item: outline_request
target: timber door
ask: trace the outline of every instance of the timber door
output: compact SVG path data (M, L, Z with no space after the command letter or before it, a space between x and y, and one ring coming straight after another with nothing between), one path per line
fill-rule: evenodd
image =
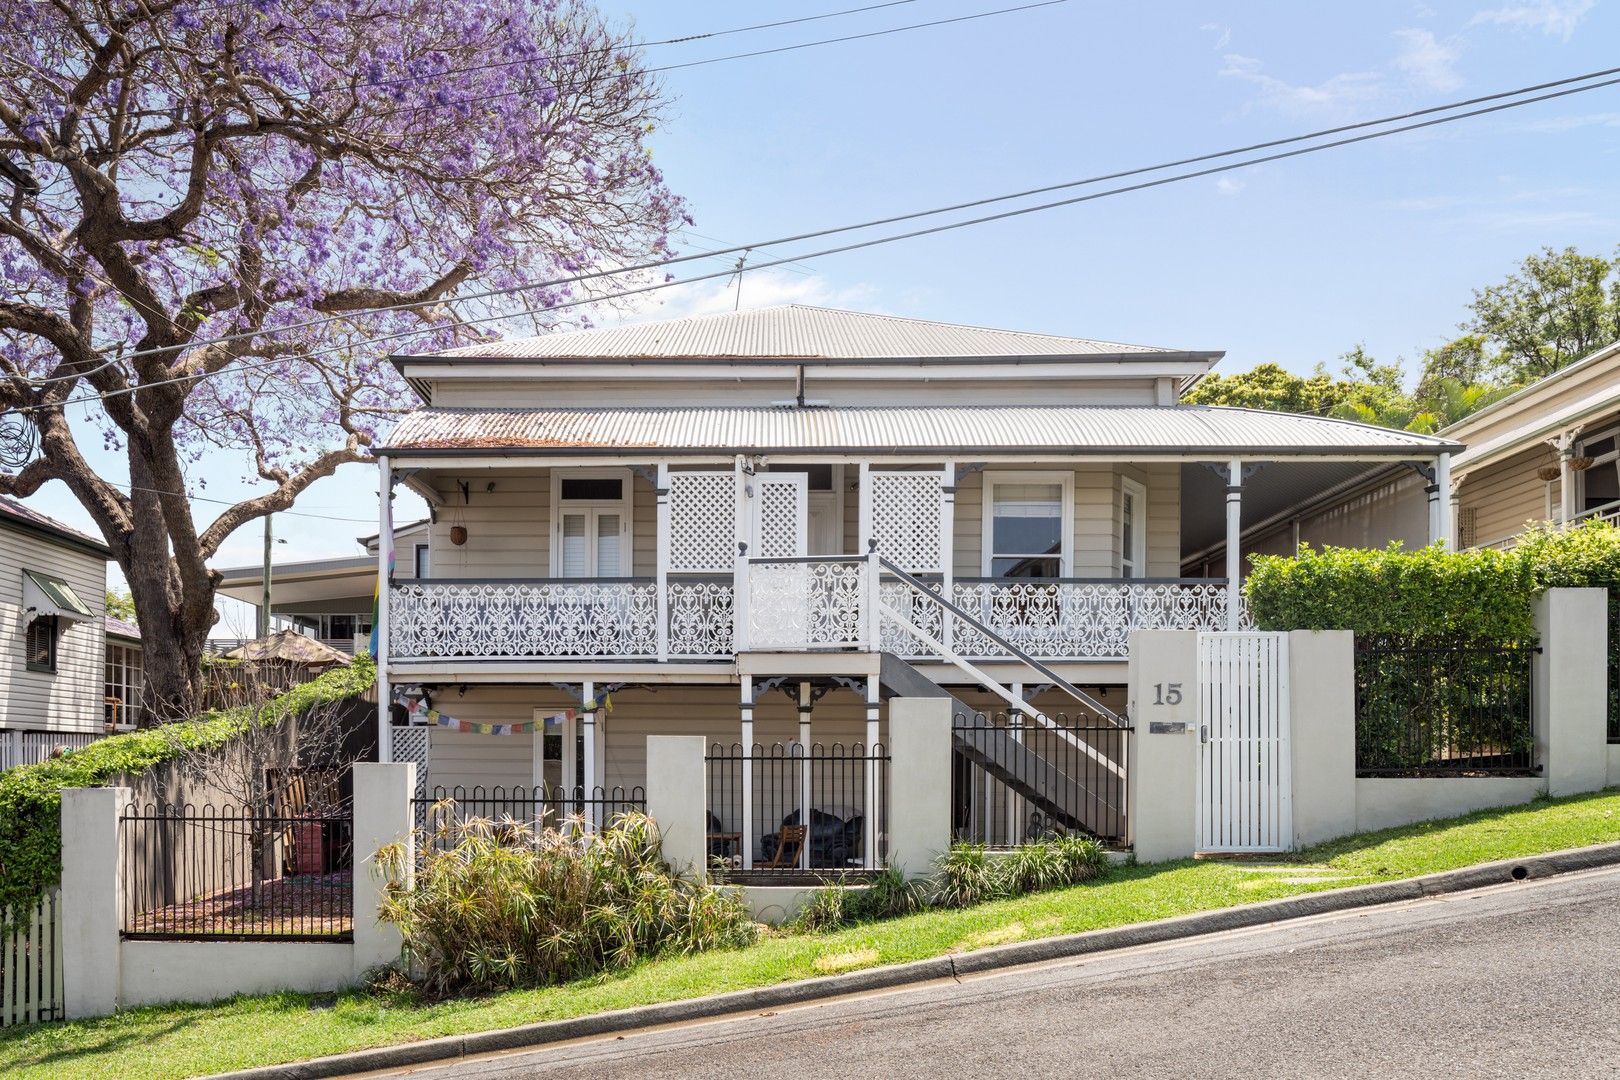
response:
M1200 756L1197 774L1197 847L1200 852L1271 852L1288 850L1292 846L1291 773L1287 636L1281 633L1215 632L1198 634Z

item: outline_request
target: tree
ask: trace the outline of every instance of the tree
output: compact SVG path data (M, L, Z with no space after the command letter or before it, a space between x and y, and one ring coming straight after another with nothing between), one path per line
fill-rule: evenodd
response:
M668 190L646 144L665 101L623 32L607 25L585 0L501 0L458 6L431 0L368 0L362 5L303 0L34 0L0 6L0 177L16 189L0 219L0 405L36 428L42 453L0 479L0 492L24 496L61 479L94 518L124 573L140 615L146 675L159 716L186 713L214 612L215 575L206 564L234 529L290 505L312 483L347 462L365 462L380 425L410 400L373 336L419 334L394 343L419 352L472 340L465 318L520 313L533 328L557 322L545 310L580 294L566 286L481 301L470 293L663 254L684 207ZM203 523L188 504L188 465L219 449L242 453L265 488ZM84 402L101 437L128 461L128 492L90 465L68 416L71 403Z
M1327 415L1344 400L1346 389L1320 368L1311 376L1300 376L1273 363L1261 363L1248 372L1207 376L1186 396L1185 401L1193 404L1231 406L1316 415Z
M1470 306L1473 316L1460 327L1500 347L1498 378L1519 383L1537 380L1620 338L1620 262L1581 254L1573 246L1558 253L1549 247L1524 259L1518 273L1510 274L1503 283L1476 290Z
M127 622L135 622L137 617L133 597L127 592L109 588L105 593L105 606L106 614Z

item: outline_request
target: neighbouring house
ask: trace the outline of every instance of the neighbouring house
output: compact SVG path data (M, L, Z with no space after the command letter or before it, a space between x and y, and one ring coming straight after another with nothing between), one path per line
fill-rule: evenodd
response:
M13 499L0 497L0 613L6 636L0 672L0 768L43 760L62 747L81 747L104 733L107 719L103 678L107 659L108 624L105 620L106 570L111 550L101 541L50 518Z
M1429 509L1442 494L1459 548L1510 546L1529 524L1620 519L1620 345L1618 341L1484 408L1439 432L1439 436L1467 446L1452 458L1448 485L1443 488L1422 460L1386 467L1332 486L1271 517L1244 526L1243 553L1292 554L1302 542L1313 546L1382 547L1395 540L1410 548L1429 543ZM1183 568L1192 574L1223 565L1224 541L1187 554Z
M406 417L381 449L381 535L390 535L391 490L402 483L430 503L428 575L399 560L383 608L379 694L397 723L384 725L385 759L415 760L436 788L564 786L576 809L645 783L647 735L696 734L711 744L710 852L739 864L875 865L883 855L880 751L890 696L951 694L964 712L1009 710L1016 724L957 732L958 768L996 783L957 782L953 819L965 836L988 827L1026 836L1053 822L1124 842L1123 797L1079 813L1031 778L1065 760L1120 785L1129 634L1143 628L1230 630L1245 626L1235 557L1219 577L1183 575L1185 560L1323 493L1394 464L1416 460L1444 477L1459 442L1336 420L1181 403L1180 397L1223 355L793 306L483 344L393 361L426 404ZM1055 730L1047 717L1067 711L1085 733ZM1444 539L1450 520L1431 513L1429 534Z
M348 655L368 650L378 574L377 535L356 538L366 554L350 557L272 563L271 576L271 628L291 628ZM396 558L395 577L406 580L429 576L429 522L424 520L399 526L395 532ZM263 606L263 564L221 570L222 580L217 593L257 607ZM246 639L215 638L210 643L215 652L227 652L244 644Z
M104 619L106 642L104 717L106 726L112 730L126 730L140 726L145 685L139 626L108 614Z

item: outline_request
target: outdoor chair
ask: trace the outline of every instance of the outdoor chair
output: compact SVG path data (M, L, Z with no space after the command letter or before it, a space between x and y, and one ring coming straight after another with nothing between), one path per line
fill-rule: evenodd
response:
M796 866L807 834L807 828L802 825L783 825L778 834L775 851L765 869L784 869Z

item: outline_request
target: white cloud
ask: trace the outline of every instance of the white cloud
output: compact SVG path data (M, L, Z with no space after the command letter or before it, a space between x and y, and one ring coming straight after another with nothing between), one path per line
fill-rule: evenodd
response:
M1215 186L1218 193L1224 196L1233 196L1242 191L1246 186L1246 182L1241 179L1231 176L1223 176L1217 179Z
M1596 127L1601 128L1620 127L1620 112L1582 114L1526 121L1514 125L1513 130L1532 133L1544 133L1555 134Z
M1578 24L1595 5L1596 0L1542 0L1534 3L1512 4L1499 8L1480 11L1472 17L1469 24L1497 24L1523 30L1539 31L1550 36L1557 36L1567 41L1571 38Z
M1231 40L1232 34L1230 27L1218 23L1210 22L1202 25L1200 29L1215 35L1216 39L1211 49L1219 51L1227 47Z
M877 289L865 284L838 286L819 276L791 275L758 271L744 274L741 286L741 309L749 309L793 303L884 311L874 303ZM717 280L652 292L632 307L618 312L604 311L593 316L597 326L678 318L731 311L738 305L736 279Z
M1238 54L1226 54L1220 75L1250 83L1259 88L1261 103L1290 114L1338 113L1379 100L1387 95L1386 79L1382 74L1374 71L1341 73L1315 85L1292 84L1264 72L1262 61Z
M1394 67L1405 75L1411 83L1420 88L1444 92L1452 91L1461 86L1463 81L1456 68L1462 49L1454 40L1440 42L1431 31L1413 28L1395 30L1394 35L1399 43L1399 50L1393 61Z

